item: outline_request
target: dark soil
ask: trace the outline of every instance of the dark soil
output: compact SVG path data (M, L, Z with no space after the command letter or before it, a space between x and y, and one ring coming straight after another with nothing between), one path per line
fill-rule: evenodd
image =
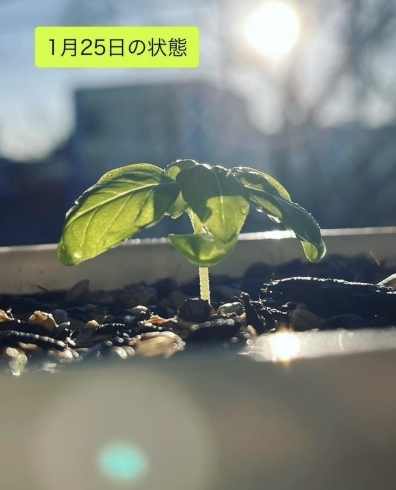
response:
M82 281L68 291L44 291L30 296L0 295L0 361L4 369L18 375L25 371L56 372L71 364L89 359L115 358L120 359L160 356L167 358L173 355L185 356L192 352L206 350L221 351L225 349L240 353L261 335L288 329L296 331L374 328L391 327L396 324L396 289L376 284L396 271L370 257L358 256L353 258L330 256L316 265L296 260L275 268L263 263L254 264L239 278L212 275L211 284L212 304L199 300L190 300L199 294L198 278L187 284L178 285L173 278L162 279L151 285L143 283L133 284L116 291L89 291L89 281Z

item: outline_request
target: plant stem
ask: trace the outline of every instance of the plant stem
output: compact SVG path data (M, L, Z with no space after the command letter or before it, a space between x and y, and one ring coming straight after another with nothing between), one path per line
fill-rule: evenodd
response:
M200 296L202 300L207 300L210 304L210 296L209 275L209 268L207 267L199 267L199 272L200 292Z
M209 267L199 267L200 296L202 300L207 300L210 304L210 297L209 274ZM188 212L191 222L193 227L194 233L198 234L199 233L204 233L206 232L204 228L202 223L196 214L192 212Z

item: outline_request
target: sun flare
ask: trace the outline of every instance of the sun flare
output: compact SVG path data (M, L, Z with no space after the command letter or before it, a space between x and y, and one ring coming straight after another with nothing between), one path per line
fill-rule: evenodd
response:
M288 332L282 332L275 334L271 335L269 338L270 347L273 361L289 361L294 358L300 353L301 343L299 339L295 334Z
M296 43L298 39L300 31L300 22L296 12L287 4L280 2L269 2L251 14L246 24L245 29L246 35L252 46L260 52L272 58L277 58L287 53Z

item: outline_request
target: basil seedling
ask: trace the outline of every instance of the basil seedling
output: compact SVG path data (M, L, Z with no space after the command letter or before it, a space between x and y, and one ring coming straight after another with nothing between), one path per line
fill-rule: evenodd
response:
M168 237L176 250L190 262L199 267L202 299L210 300L208 268L222 261L234 248L251 205L264 212L272 219L292 230L301 242L306 256L310 261L317 262L324 256L326 249L317 223L307 211L292 201L289 194L280 183L266 174L250 168L239 167L228 170L222 167L199 164L192 160L178 160L164 169L145 163L132 164L108 172L97 183L82 194L67 214L58 248L58 257L64 265L74 265L98 255L128 239L162 219L165 214L175 219L185 213L189 215L193 229L193 234L177 235L172 234Z

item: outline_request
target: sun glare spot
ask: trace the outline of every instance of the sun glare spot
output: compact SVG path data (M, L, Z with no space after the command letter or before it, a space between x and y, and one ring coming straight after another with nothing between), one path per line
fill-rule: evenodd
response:
M285 332L271 335L268 340L269 340L271 352L271 356L273 361L288 361L296 357L300 351L301 343L298 337L292 333Z
M252 46L260 52L272 58L277 58L287 53L296 43L298 39L300 30L300 21L295 11L288 5L282 2L269 2L251 14L246 24L245 31L248 39Z

